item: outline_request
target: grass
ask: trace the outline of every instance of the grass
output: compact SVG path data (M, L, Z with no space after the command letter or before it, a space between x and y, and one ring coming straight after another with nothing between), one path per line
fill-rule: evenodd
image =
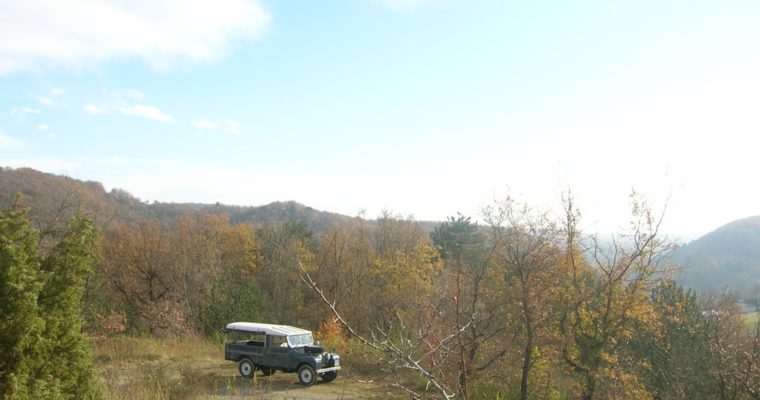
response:
M95 341L94 359L100 370L104 385L106 399L141 399L145 398L170 399L199 398L208 393L224 382L224 375L215 374L224 358L220 356L220 346L200 339L189 338L181 339L174 338L166 339L122 336Z
M274 400L305 399L315 400L332 399L380 399L393 398L396 393L391 394L381 384L367 382L373 378L352 376L352 369L347 364L336 382L328 384L318 384L309 388L299 385L296 374L277 373L270 377L258 376L251 380L242 379L238 374L236 364L224 360L223 344L196 338L164 338L119 336L94 340L94 359L101 376L105 399L156 399L163 400L186 399L251 399Z
M758 324L758 320L760 320L760 312L757 312L748 314L744 315L745 327L746 325L749 329L753 329L758 326L756 325Z

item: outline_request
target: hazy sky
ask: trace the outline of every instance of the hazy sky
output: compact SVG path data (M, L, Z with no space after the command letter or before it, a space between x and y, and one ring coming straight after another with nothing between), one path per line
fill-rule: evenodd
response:
M587 229L607 231L625 224L631 189L647 194L657 210L670 197L664 230L678 234L702 234L734 219L760 214L759 153L760 109L760 4L757 0L685 1L533 1L375 0L312 1L78 0L0 0L0 165L33 168L122 188L145 201L210 202L256 206L279 200L295 200L315 208L354 215L364 209L371 218L384 209L421 219L441 219L459 212L478 218L481 207L509 193L538 207L556 207L567 187L576 195Z

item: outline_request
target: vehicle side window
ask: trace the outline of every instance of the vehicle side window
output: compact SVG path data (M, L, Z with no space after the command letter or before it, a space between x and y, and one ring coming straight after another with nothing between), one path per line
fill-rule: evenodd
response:
M264 347L265 338L265 334L263 333L252 333L250 336L250 340L246 343L249 345L260 347Z
M288 347L288 344L285 336L271 336L271 341L272 347Z

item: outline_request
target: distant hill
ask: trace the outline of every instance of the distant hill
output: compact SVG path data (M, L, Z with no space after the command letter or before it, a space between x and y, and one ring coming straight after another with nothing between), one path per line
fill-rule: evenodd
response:
M684 284L695 289L702 290L710 288L719 289L726 287L737 291L741 294L748 294L752 292L760 292L760 216L756 216L729 223L697 239L682 247L675 253L674 258L677 263L686 267L684 274Z
M145 203L120 188L106 191L100 182L82 181L63 176L50 174L27 168L0 168L0 207L6 208L14 202L19 193L22 197L22 203L31 208L32 217L41 225L54 221L64 220L81 206L86 210L95 214L98 225L105 226L114 222L131 222L147 218L174 219L184 214L199 211L215 214L227 214L233 223L246 223L255 225L267 223L275 224L293 220L305 223L308 228L316 233L324 231L335 223L349 221L353 217L317 210L293 201L277 202L262 206L232 206L217 204L171 203Z

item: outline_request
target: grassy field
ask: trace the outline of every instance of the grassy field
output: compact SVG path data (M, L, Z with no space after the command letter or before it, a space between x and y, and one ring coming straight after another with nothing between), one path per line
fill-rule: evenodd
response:
M748 328L752 329L756 327L759 319L760 319L760 312L754 312L756 313L751 313L744 316L745 320L745 323Z
M96 365L101 375L106 399L259 399L274 400L297 399L323 400L332 399L349 399L368 400L391 399L400 395L365 377L353 376L349 368L344 368L336 381L326 384L319 383L311 387L305 387L299 384L296 374L277 373L268 378L259 375L248 381L238 375L236 363L223 360L223 345L193 338L172 339L121 337L94 340L94 354Z

